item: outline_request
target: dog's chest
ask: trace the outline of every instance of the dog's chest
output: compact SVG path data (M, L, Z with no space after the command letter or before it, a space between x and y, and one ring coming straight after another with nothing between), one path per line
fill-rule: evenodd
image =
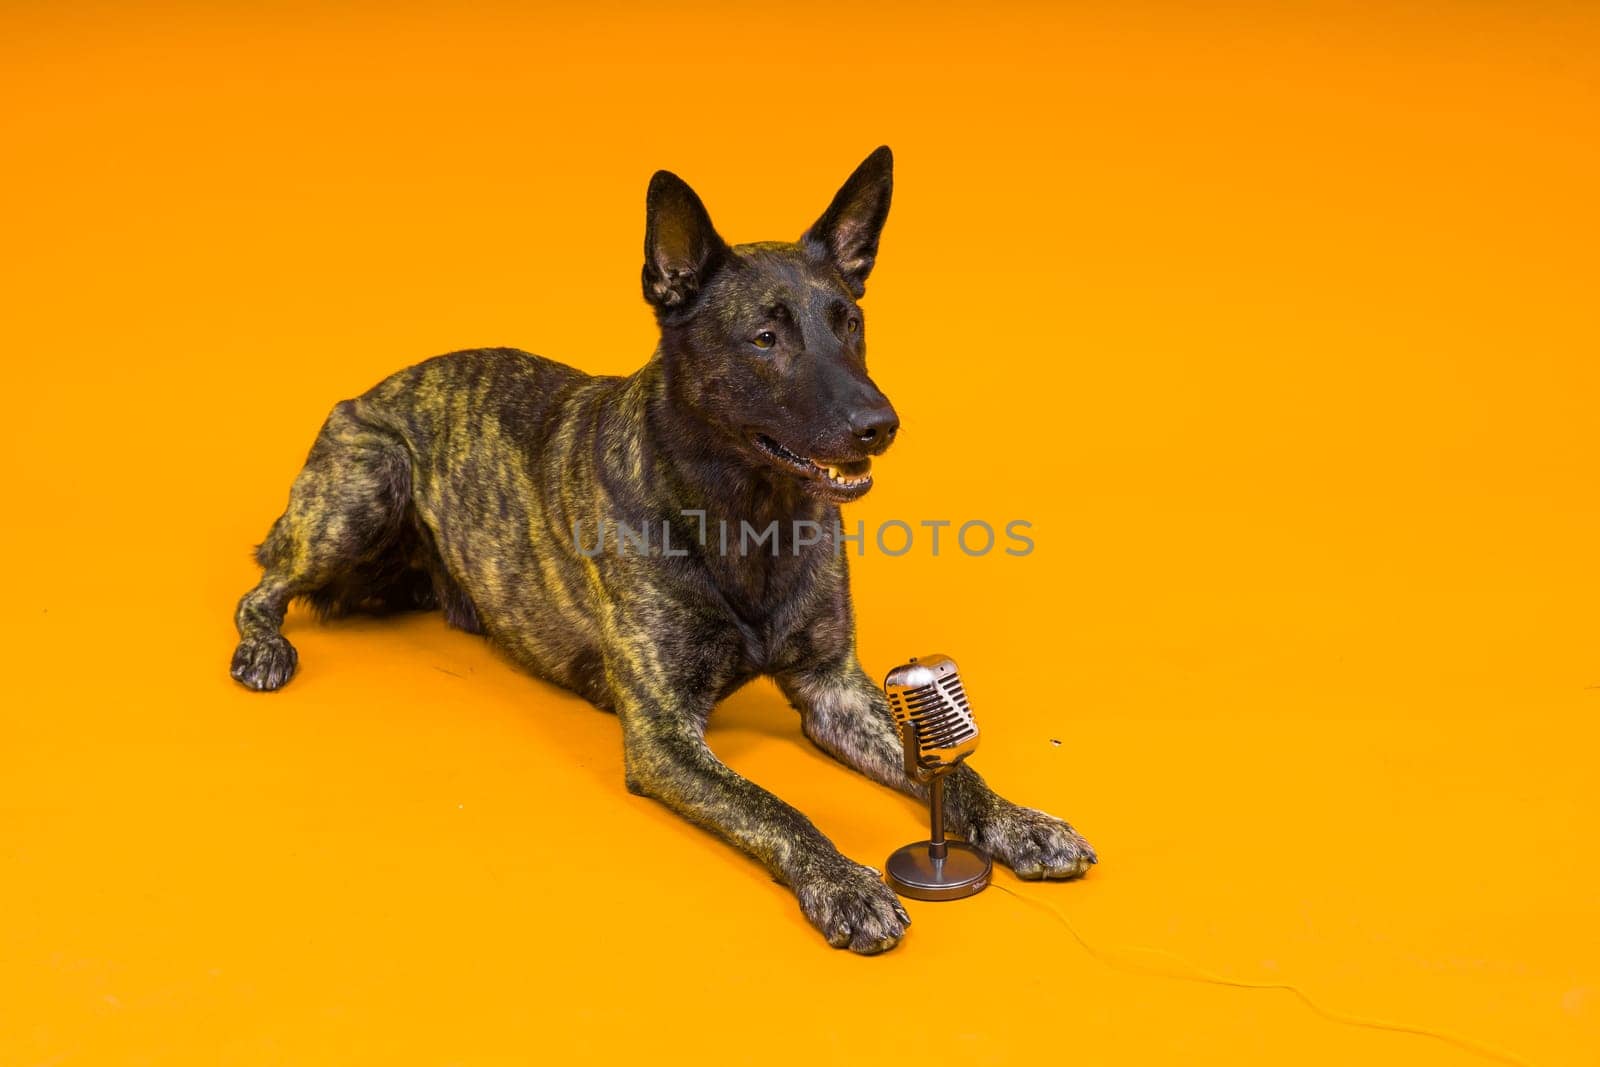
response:
M745 667L758 672L768 671L781 659L797 633L805 627L822 595L828 576L810 553L787 555L713 559L708 575L727 625L739 633Z

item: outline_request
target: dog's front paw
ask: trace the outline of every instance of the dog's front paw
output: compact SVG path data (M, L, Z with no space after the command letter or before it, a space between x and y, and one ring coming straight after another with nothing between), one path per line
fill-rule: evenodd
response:
M297 668L297 651L280 633L247 638L240 641L232 659L231 676L249 689L260 691L277 690L289 680Z
M871 868L845 860L842 865L800 881L796 887L796 896L806 917L835 948L847 948L868 956L886 951L899 942L911 920L895 895Z
M1093 847L1066 822L1039 810L1008 804L971 828L969 841L1012 869L1022 880L1081 878L1098 859Z

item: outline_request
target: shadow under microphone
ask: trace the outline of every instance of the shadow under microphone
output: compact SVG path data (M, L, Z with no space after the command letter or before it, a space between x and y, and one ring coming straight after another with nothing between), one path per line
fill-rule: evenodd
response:
M977 749L979 733L954 660L942 654L913 659L891 671L883 685L894 720L901 732L906 770L911 779L929 786L930 840L908 844L890 856L886 865L886 881L899 895L918 900L952 900L974 895L989 884L993 866L988 856L968 843L946 840L944 825L944 777Z

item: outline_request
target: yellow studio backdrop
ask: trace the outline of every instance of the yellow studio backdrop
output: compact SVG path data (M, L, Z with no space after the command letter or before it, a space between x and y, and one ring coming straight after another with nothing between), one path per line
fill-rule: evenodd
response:
M1188 983L1156 948L1233 979L1296 984L1329 1009L1452 1034L1533 1064L1587 1066L1600 1054L1600 808L1593 776L1600 697L1595 325L1600 17L1582 3L652 6L482 7L10 4L0 16L0 303L5 355L4 671L0 686L0 1064L884 1063L909 1053L965 1063L1471 1064L1491 1057L1438 1039L1339 1025L1281 992ZM934 649L957 657L985 735L974 764L1010 796L1069 817L1103 857L1081 884L1004 886L961 904L909 904L916 925L898 949L876 960L830 950L759 867L655 804L624 793L617 721L528 677L435 615L321 624L291 612L302 672L281 694L250 694L228 679L232 605L257 576L251 560L328 408L403 365L458 347L513 344L601 373L633 370L655 342L638 283L646 180L660 166L685 176L730 241L798 237L856 163L880 142L896 150L896 198L867 297L871 364L905 427L849 521L1031 521L1031 555L869 551L853 562L862 654L873 674ZM849 856L875 865L922 829L920 809L810 749L777 692L764 682L737 694L713 720L710 743L730 764L804 810ZM1035 900L1050 904L1116 965L1096 960Z

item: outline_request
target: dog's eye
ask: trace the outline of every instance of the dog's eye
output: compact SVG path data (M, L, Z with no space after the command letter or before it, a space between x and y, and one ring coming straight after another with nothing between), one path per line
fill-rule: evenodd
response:
M860 322L857 317L852 316L847 319L847 332L854 334L859 330Z
M753 338L752 342L757 348L765 350L773 347L777 339L776 334L772 331L762 331Z

